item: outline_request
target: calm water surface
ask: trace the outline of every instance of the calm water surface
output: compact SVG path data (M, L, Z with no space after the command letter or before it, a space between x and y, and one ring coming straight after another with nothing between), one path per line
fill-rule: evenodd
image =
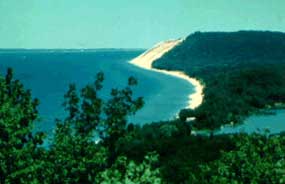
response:
M144 107L134 117L130 117L130 122L140 124L149 123L154 121L167 120L173 118L180 109L186 106L188 95L193 92L193 86L184 80L158 73L145 70L132 65L127 62L133 59L144 51L133 51L111 50L108 51L100 50L95 51L81 52L65 52L51 51L47 52L39 51L26 51L0 52L0 70L3 75L8 66L14 68L15 77L23 82L26 88L31 89L33 96L39 98L41 103L39 107L40 117L40 123L37 123L37 129L52 132L55 125L55 118L65 118L65 113L62 106L64 93L66 92L70 83L75 83L79 88L94 81L96 72L103 71L105 74L104 88L100 95L107 100L111 88L121 88L126 86L128 77L133 76L137 78L140 83L134 89L134 95L144 97L145 103Z
M219 131L218 130L219 135L221 133L234 133L243 132L247 133L260 132L264 132L265 129L267 129L273 134L279 133L285 131L285 110L277 110L275 114L269 115L254 115L245 120L244 124L235 126L226 126Z

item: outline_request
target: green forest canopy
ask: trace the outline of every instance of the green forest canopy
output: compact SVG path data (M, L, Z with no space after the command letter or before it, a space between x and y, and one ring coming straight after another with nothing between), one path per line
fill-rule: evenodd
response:
M189 76L198 78L205 85L204 94L204 99L202 105L193 111L191 110L183 110L183 117L192 116L196 116L195 127L200 128L215 129L221 125L232 122L239 123L246 117L253 113L265 108L276 106L276 103L280 104L285 103L285 33L275 32L246 31L224 33L226 32L197 32L187 37L186 40L153 63L153 67L169 70L179 70L184 72Z

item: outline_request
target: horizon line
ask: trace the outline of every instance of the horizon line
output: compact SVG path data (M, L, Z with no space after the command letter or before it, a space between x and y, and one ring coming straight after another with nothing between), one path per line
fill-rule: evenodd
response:
M41 52L57 51L62 52L71 52L69 51L76 52L84 52L101 51L144 51L148 49L146 48L0 48L0 52L13 52L17 51L30 52L32 51Z

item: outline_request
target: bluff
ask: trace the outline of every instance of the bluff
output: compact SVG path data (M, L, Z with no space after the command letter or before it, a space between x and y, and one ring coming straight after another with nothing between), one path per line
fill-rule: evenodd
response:
M209 73L215 73L219 71L223 71L239 69L242 67L255 67L256 65L285 64L285 33L264 31L239 31L237 32L197 32L188 36L182 43L154 62L153 66L157 68L173 70L181 70L193 76L199 76L203 75L209 76Z
M193 111L189 110L183 110L183 118L191 116L195 116L196 120L193 124L198 128L208 128L213 129L231 122L236 123L240 123L248 116L266 109L283 106L285 102L285 33L264 31L240 31L236 32L197 32L189 36L181 43L158 59L153 63L153 67L161 69L172 70L179 70L184 72L191 77L196 77L205 84L203 104Z

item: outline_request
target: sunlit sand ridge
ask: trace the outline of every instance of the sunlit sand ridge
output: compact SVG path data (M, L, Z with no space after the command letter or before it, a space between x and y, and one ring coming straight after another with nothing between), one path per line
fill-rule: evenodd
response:
M152 67L152 63L156 60L163 56L164 54L172 49L183 41L183 39L178 39L180 40L174 40L163 42L160 43L145 52L136 58L131 61L130 62L130 63L142 68L162 73L176 77L186 80L195 86L195 93L189 95L189 99L188 104L186 108L196 109L202 102L203 100L203 85L196 79L188 76L182 72L178 71L171 71L156 69Z

